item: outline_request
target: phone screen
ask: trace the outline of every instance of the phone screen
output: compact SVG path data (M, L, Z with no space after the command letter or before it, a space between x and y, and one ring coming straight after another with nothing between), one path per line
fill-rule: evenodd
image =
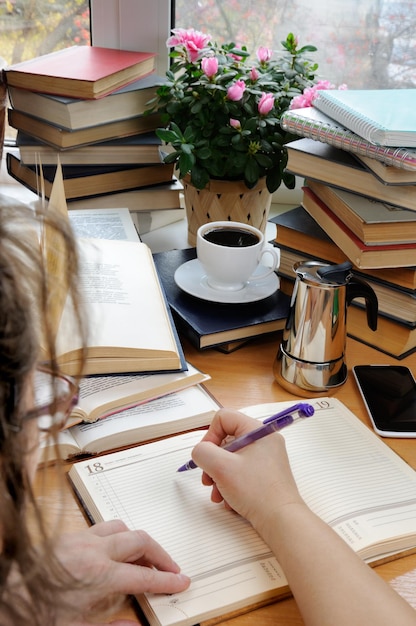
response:
M364 400L375 430L381 435L395 437L416 437L416 382L411 372L407 367L398 365L361 365L353 367L353 372L362 396Z

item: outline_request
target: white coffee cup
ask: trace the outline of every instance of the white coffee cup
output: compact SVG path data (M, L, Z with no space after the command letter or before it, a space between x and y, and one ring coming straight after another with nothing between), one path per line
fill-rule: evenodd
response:
M196 246L198 259L206 273L208 285L215 289L222 290L235 291L243 289L250 280L260 281L268 277L278 268L280 260L279 249L265 242L264 235L259 229L244 223L229 221L218 221L207 223L198 228ZM263 265L262 260L267 254L270 258L272 264Z

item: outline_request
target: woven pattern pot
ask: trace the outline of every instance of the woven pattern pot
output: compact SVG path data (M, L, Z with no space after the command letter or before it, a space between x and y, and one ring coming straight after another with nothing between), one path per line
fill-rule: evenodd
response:
M268 218L271 202L271 195L266 186L265 178L261 179L253 189L248 189L243 181L229 181L213 180L202 190L196 189L190 182L190 177L186 176L183 180L185 205L188 224L188 243L192 246L196 246L196 234L199 227L203 224L214 221L235 221L249 224L264 232Z

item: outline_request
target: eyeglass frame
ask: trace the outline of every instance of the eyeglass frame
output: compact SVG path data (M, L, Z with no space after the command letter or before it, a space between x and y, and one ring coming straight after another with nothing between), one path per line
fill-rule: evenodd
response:
M34 419L38 419L49 414L52 418L61 412L62 415L61 419L54 422L54 420L50 426L43 428L39 425L39 431L47 433L53 431L58 431L63 429L73 408L76 406L79 400L79 385L75 378L60 372L58 373L44 365L39 365L35 368L37 372L42 372L50 376L54 379L65 381L68 386L68 394L60 397L54 397L52 401L41 405L24 413L20 418L20 425L13 425L13 430L19 431L22 429L24 422Z

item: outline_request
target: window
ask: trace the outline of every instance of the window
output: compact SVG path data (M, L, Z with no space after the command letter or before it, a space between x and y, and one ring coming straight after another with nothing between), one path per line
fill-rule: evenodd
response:
M277 2L273 0L151 0L41 0L0 0L0 47L2 58L11 63L69 45L89 43L89 25L91 16L92 41L95 45L156 51L158 55L157 73L163 74L168 64L168 53L165 44L172 23L179 27L191 27L208 32L216 39L244 43L253 51L260 45L278 49L289 31L295 33L301 44L312 43L319 49L314 57L319 64L319 77L337 84L345 83L351 88L375 88L416 87L416 0L293 0L289 2ZM171 21L172 4L175 17Z
M277 49L289 30L297 35L301 44L312 43L318 47L316 58L319 63L319 75L337 84L346 82L350 88L414 87L416 83L416 0L293 0L289 2L277 2L273 0L172 0L174 15L173 22L179 27L191 27L208 32L216 39L244 43L252 50L261 45ZM95 45L148 49L157 52L159 57L158 71L163 73L167 62L165 42L170 30L171 0L53 0L0 0L0 44L1 56L11 63L75 43L89 43L89 5L91 4L92 38Z
M28 2L24 0L0 0L0 68L6 64L14 64L56 50L73 45L90 44L90 13L89 0L36 0L36 2ZM16 132L6 124L5 133L6 141L14 140Z
M280 48L280 41L285 39L289 31L298 36L300 44L314 44L319 50L313 56L319 64L319 76L336 84L346 83L350 88L379 88L416 87L416 0L303 0L293 0L289 2L277 2L270 0L176 0L176 26L186 28L191 27L208 32L216 39L246 44L249 50L255 50L260 44L275 49Z
M89 0L36 0L36 2L28 2L24 0L0 0L0 45L1 55L9 65L62 48L72 45L90 44Z

